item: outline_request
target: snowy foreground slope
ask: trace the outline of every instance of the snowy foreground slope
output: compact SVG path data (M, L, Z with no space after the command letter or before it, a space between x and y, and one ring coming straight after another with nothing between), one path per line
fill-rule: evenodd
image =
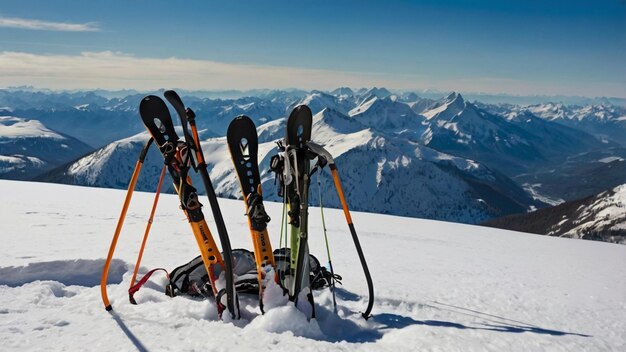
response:
M338 294L339 316L333 315L329 290L315 294L319 319L310 323L292 307L276 308L260 316L254 297L241 297L244 319L236 322L218 321L213 303L179 297L171 299L162 293L165 279L159 274L135 296L140 305L132 306L127 302L127 289L153 195L136 192L118 246L108 288L115 314L106 313L100 299L99 277L123 199L125 191L2 180L0 184L0 321L0 350L131 351L135 350L206 351L222 350L335 351L369 350L505 351L597 351L626 350L626 246L596 242L546 237L467 225L361 213L352 214L371 268L376 290L376 302L371 320L365 322L357 313L364 308L367 289L340 210L325 211L335 270L345 278ZM193 238L174 195L162 195L144 259L143 268L165 267L170 270L198 255ZM251 247L241 200L219 200L234 247ZM311 209L311 251L325 261L318 207ZM278 241L281 205L270 203L267 210L274 219L269 228L275 247Z

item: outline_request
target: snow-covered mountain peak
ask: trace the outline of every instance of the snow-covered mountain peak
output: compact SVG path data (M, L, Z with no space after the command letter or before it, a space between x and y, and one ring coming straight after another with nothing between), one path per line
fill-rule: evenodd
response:
M380 100L377 96L372 96L367 100L363 101L360 105L349 111L348 116L353 116L361 113L366 111L372 107L376 102Z
M347 134L356 132L367 128L359 122L359 121L331 108L326 108L313 116L313 122L314 128L317 126L325 125L329 128L338 133L343 133Z
M366 91L367 92L362 95L367 96L372 95L380 98L384 98L389 96L393 94L390 91L385 88L381 87L381 88L376 87L372 87L372 88Z
M385 88L380 88L375 87L365 90L361 90L358 92L358 96L355 101L356 105L360 105L367 101L368 101L375 97L380 98L386 98L392 95L390 91Z
M331 108L340 112L346 115L354 106L354 104L349 97L337 96L320 91L313 91L301 100L291 105L288 109L289 111L299 105L307 105L311 110L313 114L315 114L321 111L325 108Z
M330 92L330 94L339 97L344 98L351 97L355 95L354 91L350 88L348 87L340 87Z
M119 158L120 155L127 157L133 157L128 154L134 151L134 145L145 143L149 138L148 132L142 132L137 134L109 144L103 148L78 160L68 168L68 175L82 175L90 184L95 183L111 158ZM125 151L120 153L121 150Z
M37 120L29 120L12 116L0 116L0 138L12 139L13 138L43 138L57 140L63 140L67 138L62 135L49 129Z
M569 111L566 106L561 103L547 103L545 104L540 104L527 106L526 109L530 111L534 114L543 118L550 120L566 119L571 115Z
M587 105L579 109L575 110L572 118L580 121L586 118L589 119L594 119L600 121L616 120L618 121L626 115L626 111L620 111L615 107L610 105L600 104L596 104L592 105Z
M507 121L516 122L528 122L532 119L537 117L528 110L522 110L518 111L511 111L505 114L504 116Z
M456 103L463 104L464 100L460 93L456 92L453 92L451 93L443 99L445 101L449 103L454 103L452 102L459 101Z
M433 107L433 108L422 113L428 120L436 119L449 120L453 117L458 114L465 109L467 104L459 93L453 92Z
M408 92L410 93L407 93L402 96L402 100L403 100L406 102L416 102L414 101L420 100L420 98L417 94L413 92Z
M0 116L0 178L32 178L43 172L81 156L92 150L88 145L68 135L64 135L49 128L39 121L10 116Z
M270 142L284 136L286 127L286 122L287 118L283 117L266 123L261 125L257 127L258 138L260 143Z
M422 124L424 118L414 112L409 105L391 97L382 98L376 97L372 97L349 112L350 117L356 119L363 125L379 131L392 132L396 133L408 130L421 133L423 129Z

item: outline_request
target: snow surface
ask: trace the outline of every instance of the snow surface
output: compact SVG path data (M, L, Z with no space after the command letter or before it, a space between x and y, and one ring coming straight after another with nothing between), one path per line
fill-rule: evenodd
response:
M372 274L377 295L372 318L365 322L358 313L365 307L367 290L341 211L327 209L325 214L335 271L343 276L343 285L338 290L338 316L333 313L329 289L314 294L319 318L308 322L303 314L291 306L276 307L260 316L255 297L241 295L242 321L218 321L214 302L177 297L172 299L163 294L164 278L156 275L135 296L138 306L128 304L127 289L153 197L151 193L135 192L111 268L108 290L114 309L113 314L105 311L100 298L99 277L126 191L38 183L1 180L0 191L5 201L0 203L0 241L0 344L3 350L139 351L154 350L188 351L195 350L407 351L418 350L449 351L549 350L554 351L624 351L626 339L626 246L539 236L475 226L355 212L353 216ZM174 195L162 195L140 272L157 267L172 269L198 255L195 243ZM242 201L219 199L234 248L251 248ZM310 208L311 251L326 263L318 208ZM281 204L267 203L268 213L274 217L268 228L275 247L278 241ZM209 226L215 227L209 215Z

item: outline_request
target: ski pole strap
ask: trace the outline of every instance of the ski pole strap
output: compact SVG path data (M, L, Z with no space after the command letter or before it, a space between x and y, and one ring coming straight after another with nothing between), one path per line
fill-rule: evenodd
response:
M152 270L147 273L134 285L130 287L128 291L129 293L129 299L131 304L137 304L133 297L136 292L146 283L153 273L160 270L165 272L167 278L169 279L169 274L166 269L162 268L157 268Z

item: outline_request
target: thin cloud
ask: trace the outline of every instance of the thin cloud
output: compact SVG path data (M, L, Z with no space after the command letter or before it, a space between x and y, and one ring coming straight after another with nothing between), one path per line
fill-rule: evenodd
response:
M91 32L100 31L96 23L91 22L87 23L78 23L56 22L45 21L33 19L0 16L0 27L34 30L55 31L80 32Z
M150 89L173 86L190 89L226 89L283 88L296 87L306 89L322 89L335 88L338 84L356 86L384 85L397 88L399 81L375 74L348 73L339 71L299 68L295 67L239 64L171 57L167 58L143 58L117 52L84 52L79 55L43 55L21 52L5 52L0 52L0 86L31 85L56 89L71 89L94 88L117 89L123 88Z
M378 86L399 89L431 88L446 91L450 90L499 94L503 93L517 95L569 95L626 97L626 85L610 82L590 82L584 85L573 85L552 81L522 80L498 77L471 77L449 78L415 75L406 75L299 68L295 67L229 63L213 61L172 57L166 58L146 58L112 51L94 52L84 52L78 55L44 55L22 52L1 51L0 56L0 87L27 85L55 89L133 89L146 90L170 87L204 90L270 88L333 89L340 86L365 87Z

